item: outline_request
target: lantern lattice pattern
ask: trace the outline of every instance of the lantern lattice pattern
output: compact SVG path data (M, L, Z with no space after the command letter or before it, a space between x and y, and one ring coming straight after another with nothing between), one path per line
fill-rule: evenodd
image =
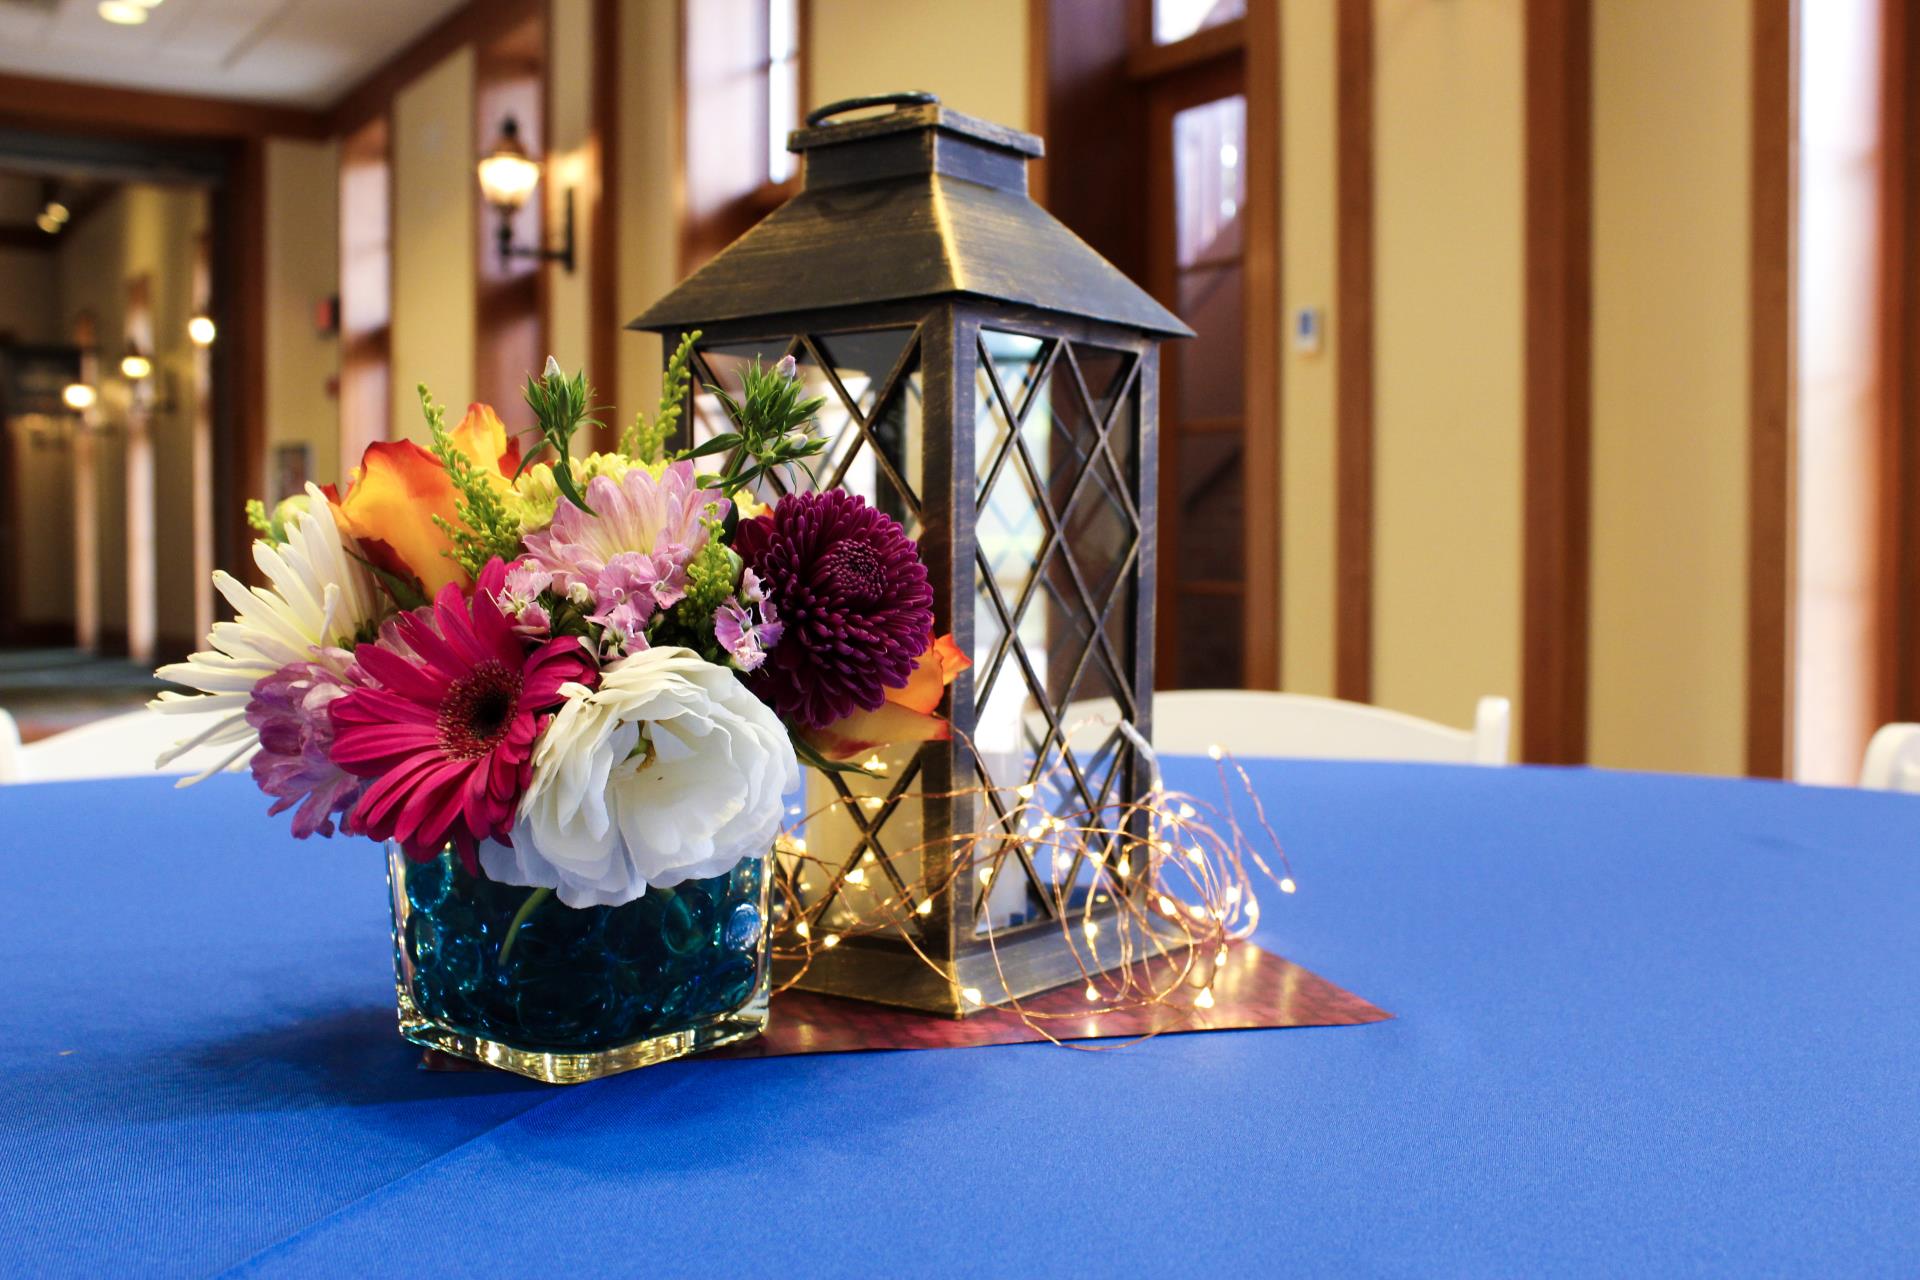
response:
M1067 821L1137 798L1147 780L1118 722L1150 728L1157 339L1185 328L1026 199L1024 165L1038 141L928 104L877 119L803 130L793 141L807 158L806 189L636 322L674 341L699 328L688 429L695 442L731 428L707 384L737 387L742 366L792 355L808 394L826 398L816 428L828 445L811 467L764 478L763 500L813 486L851 489L894 517L918 540L935 588L936 629L950 631L974 664L950 688L954 741L878 752L884 772L809 775L807 861L784 869L814 937L847 930L845 944L813 956L802 986L960 1014L973 1007L960 992L977 987L990 1001L1080 979L1089 958L1064 945L1062 914L1118 920L1114 905L1096 897L1085 848L1035 862L1038 844L1016 838L1051 814ZM856 931L883 916L911 935ZM1039 297L1020 277L1056 282L1060 296ZM1035 262L988 262L1014 245ZM955 866L954 850L971 845L975 866Z

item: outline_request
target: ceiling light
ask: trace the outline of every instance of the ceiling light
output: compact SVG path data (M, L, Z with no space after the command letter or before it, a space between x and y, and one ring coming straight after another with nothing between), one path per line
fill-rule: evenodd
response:
M97 9L99 16L106 21L119 25L137 25L145 23L148 19L148 7L133 0L102 0Z
M98 395L93 387L81 382L73 382L65 386L62 391L62 399L67 407L75 411L84 411L93 406Z
M212 345L217 333L215 322L207 315L195 315L187 323L187 333L189 338L196 346L205 347Z
M149 358L137 352L130 352L121 359L120 366L121 373L128 379L137 381L147 377L153 372L153 365Z
M58 200L48 202L43 211L44 216L59 224L64 224L71 218L71 210Z
M50 213L43 211L35 218L35 223L38 228L49 235L58 234L62 227L62 221L53 217Z

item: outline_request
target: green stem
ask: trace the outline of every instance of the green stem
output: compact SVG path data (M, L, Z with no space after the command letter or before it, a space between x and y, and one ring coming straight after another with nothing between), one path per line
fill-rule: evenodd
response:
M515 914L506 933L499 956L499 962L503 967L508 959L521 927L542 902L552 896L553 891L548 888L536 888L531 892Z

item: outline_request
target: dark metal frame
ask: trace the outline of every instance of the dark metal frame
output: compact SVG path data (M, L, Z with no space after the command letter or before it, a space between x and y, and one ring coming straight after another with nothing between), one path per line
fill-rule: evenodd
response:
M690 326L665 334L668 352L691 327L701 329L700 351L755 341L812 357L827 374L863 441L904 491L914 492L886 461L871 430L916 366L921 374L923 469L917 494L921 551L935 587L936 632L951 632L963 653L975 651L976 569L982 569L1007 633L985 665L962 673L949 690L952 741L925 744L872 813L844 806L860 834L851 849L831 853L831 881L808 907L815 919L835 901L848 873L869 850L898 895L910 887L878 835L907 792L958 796L923 801L925 854L918 879L933 903L929 915L907 914L912 941L880 931L849 937L836 948L815 950L798 985L808 989L961 1015L978 1007L961 993L976 987L986 1003L1038 993L1119 963L1113 945L1093 960L1063 932L1083 919L1084 905L1074 905L1071 923L1049 915L978 937L975 925L987 894L948 851L955 834L993 829L1003 817L997 796L980 787L971 748L980 688L996 679L1023 678L1045 711L1046 733L1026 778L993 779L1009 792L1057 758L1064 760L1079 796L1109 805L1137 800L1149 787L1147 765L1122 738L1106 780L1086 778L1067 742L1060 711L1034 670L1016 631L1056 554L1089 621L1089 638L1063 688L1069 696L1087 663L1106 661L1129 720L1143 736L1151 734L1158 455L1158 359L1156 338L1134 329L1054 312L961 296L838 308ZM979 548L975 521L983 477L976 472L977 373L983 329L1037 338L1048 344L1023 404L1012 405L990 365L986 374L1013 427L985 465L989 483L1008 466L1023 466L1041 486L1037 511L1045 528L1032 579L1015 602L1001 598ZM1058 500L1047 492L1049 470L1033 460L1019 427L1059 373L1069 373L1097 434L1084 464ZM1125 507L1132 540L1105 602L1095 600L1066 531L1067 520L1102 466ZM815 338L911 326L915 329L865 416L846 392ZM1069 350L1077 345L1129 355L1131 367L1111 393L1105 417ZM1017 843L1008 840L993 855L1000 875L1010 853L1037 890L1048 883ZM1113 939L1133 916L1115 902L1093 912L1105 938ZM1113 609L1127 610L1124 651L1116 652L1106 624ZM1132 466L1123 467L1111 441L1120 430L1130 434ZM850 448L822 483L838 484L860 449ZM684 434L695 429L694 392L682 416ZM696 365L696 383L712 379L704 359ZM1074 884L1083 864L1078 858L1064 880ZM1145 892L1138 876L1126 892ZM853 793L833 775L842 798Z

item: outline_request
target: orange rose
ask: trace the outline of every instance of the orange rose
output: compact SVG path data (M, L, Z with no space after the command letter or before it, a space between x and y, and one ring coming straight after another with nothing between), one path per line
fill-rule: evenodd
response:
M906 686L887 690L885 704L872 711L857 711L807 735L807 741L829 760L844 761L883 746L946 740L951 735L949 722L935 712L949 684L972 664L948 635L933 640L918 660Z
M468 575L450 556L454 543L433 517L456 523L457 492L443 465L430 451L411 441L376 442L367 448L360 466L352 471L345 494L334 502L337 518L345 532L357 539L373 564L404 579L417 580L430 599L449 583L470 586ZM454 445L504 490L519 462L518 443L509 440L502 422L489 405L474 404L450 436Z
M512 477L518 468L521 456L519 441L509 438L504 425L491 406L475 403L470 405L466 415L461 422L450 434L453 444L487 475L500 477L498 487L504 489L510 487Z

